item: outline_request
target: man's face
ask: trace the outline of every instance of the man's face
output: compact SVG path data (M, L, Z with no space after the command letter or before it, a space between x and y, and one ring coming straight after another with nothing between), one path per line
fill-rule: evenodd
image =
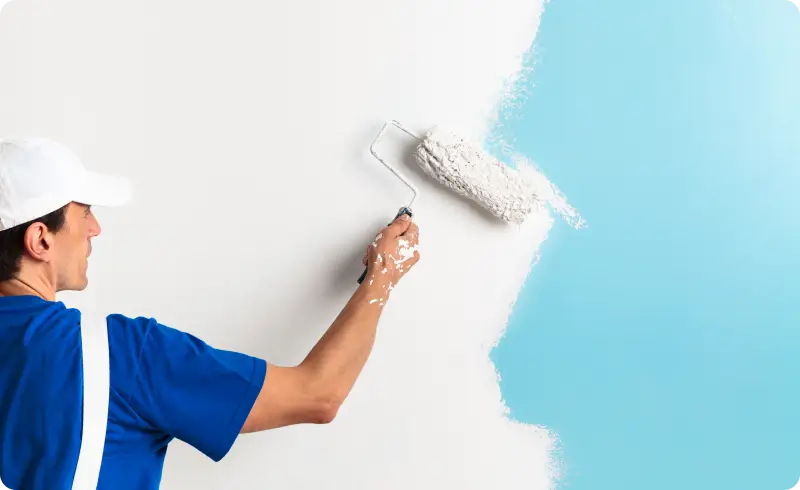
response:
M91 252L91 239L99 234L101 230L99 225L89 206L73 202L67 208L64 228L54 235L54 253L56 258L54 262L56 275L56 291L69 290L77 291L85 289L88 284L87 272L88 258Z

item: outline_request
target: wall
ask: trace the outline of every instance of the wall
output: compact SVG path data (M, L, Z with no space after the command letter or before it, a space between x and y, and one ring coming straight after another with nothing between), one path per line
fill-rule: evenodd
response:
M230 2L149 1L131 2L17 0L4 6L0 20L0 108L0 135L36 134L59 140L74 149L91 169L128 175L137 185L135 201L125 210L97 210L104 232L94 243L88 291L60 297L71 306L147 316L198 336L218 347L244 351L284 365L299 361L333 319L355 287L364 246L409 197L404 187L367 154L367 146L385 119L396 118L421 131L439 122L481 141L537 29L541 3L529 0L456 1ZM414 209L421 229L422 262L394 293L383 318L372 358L335 424L323 427L294 427L240 438L226 460L216 465L179 442L170 447L162 488L432 488L546 488L551 480L549 456L553 437L544 429L507 421L489 349L501 334L511 306L552 220L544 209L520 228L500 224L408 169L423 193ZM387 155L398 155L401 149L388 144ZM392 133L391 140L407 145L401 134Z
M800 473L798 456L800 385L800 309L796 294L800 287L800 195L796 190L800 175L800 10L787 0L678 0L667 2L557 0L546 5L535 41L536 70L520 83L533 88L526 99L500 119L499 135L538 162L591 224L579 233L555 224L541 250L542 258L519 296L505 336L492 355L502 376L501 390L515 420L543 424L559 435L563 477L557 487L564 490L789 489L797 484Z

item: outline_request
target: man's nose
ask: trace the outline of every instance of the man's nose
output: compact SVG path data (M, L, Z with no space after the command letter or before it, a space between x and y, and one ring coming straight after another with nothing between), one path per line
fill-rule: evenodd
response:
M102 230L100 226L98 221L95 219L90 227L89 232L90 237L94 237L99 235L100 234Z

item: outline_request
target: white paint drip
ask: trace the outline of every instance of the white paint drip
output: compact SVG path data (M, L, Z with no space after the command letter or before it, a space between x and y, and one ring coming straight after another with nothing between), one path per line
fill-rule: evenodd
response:
M399 259L394 259L395 265L399 265L409 260L414 258L415 253L418 249L418 245L416 244L413 246L409 247L407 241L403 240L401 242L401 247L397 250L401 258Z

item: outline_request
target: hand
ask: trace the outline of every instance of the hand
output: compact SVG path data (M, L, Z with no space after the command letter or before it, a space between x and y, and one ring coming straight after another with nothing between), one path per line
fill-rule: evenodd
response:
M417 263L420 257L418 249L419 229L407 214L403 214L391 224L383 229L375 238L373 243L369 245L363 261L367 269L367 274L363 284L383 290L386 294L379 294L376 298L378 303L383 304L391 291L405 274Z

